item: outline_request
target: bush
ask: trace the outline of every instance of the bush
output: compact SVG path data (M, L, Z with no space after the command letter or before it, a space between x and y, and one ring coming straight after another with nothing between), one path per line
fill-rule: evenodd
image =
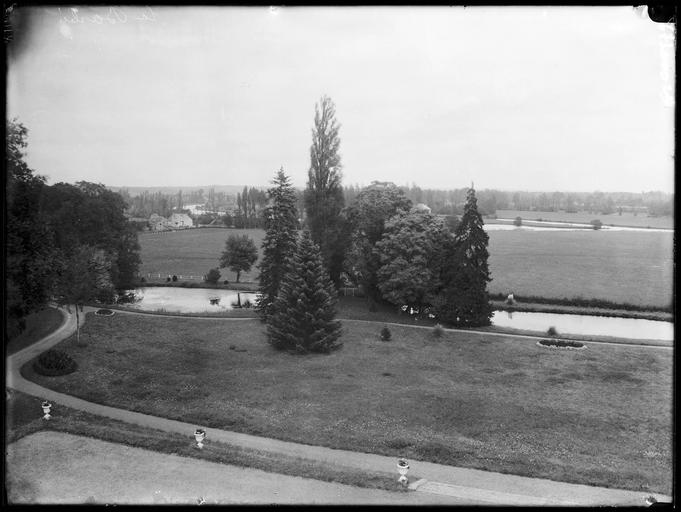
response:
M223 282L224 285L228 285L229 283L229 281L225 279Z
M251 308L252 306L252 302L251 304L250 300L246 299L242 304L242 307L245 308Z
M380 335L380 339L383 341L389 341L391 338L391 333L387 326L385 326L381 331Z
M547 334L551 336L554 336L558 334L558 333L555 327L554 326L550 326L548 330L547 329Z
M513 224L515 226L520 227L522 224L522 218L519 216L518 216L514 219Z
M50 349L39 356L36 360L33 365L34 370L38 373L45 376L58 376L70 374L77 369L77 363L66 353L62 351L54 349Z
M176 275L173 275L172 277L172 281L175 282L177 282L178 279Z
M602 225L602 223L599 219L595 219L590 222L590 223L595 231L601 229Z
M575 341L563 340L541 340L537 343L543 346L549 347L570 348L583 348L584 344L580 342Z
M141 283L146 283L146 279L143 277L141 277L140 280Z
M213 284L217 284L221 276L220 271L216 268L211 268L205 277L205 281L208 283Z
M167 277L166 282L170 282L171 280L171 278L169 277Z
M437 338L441 338L444 333L444 329L441 324L437 323L434 327L432 332L434 337Z

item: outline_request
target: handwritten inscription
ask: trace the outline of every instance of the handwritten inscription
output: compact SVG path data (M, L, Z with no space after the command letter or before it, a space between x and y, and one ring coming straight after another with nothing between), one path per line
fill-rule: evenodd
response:
M84 11L74 7L69 9L65 9L59 8L58 10L62 21L72 24L79 24L88 23L104 25L105 24L117 24L128 23L129 21L148 22L152 22L156 21L156 15L150 6L148 6L140 11L130 12L118 7L110 7L106 10L100 12Z

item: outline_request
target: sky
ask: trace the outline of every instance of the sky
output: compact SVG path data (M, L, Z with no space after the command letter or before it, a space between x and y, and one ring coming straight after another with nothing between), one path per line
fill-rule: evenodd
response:
M476 189L643 192L674 190L674 39L668 26L651 22L645 10L628 7L237 7L97 7L69 8L21 8L11 16L16 31L8 53L7 113L29 128L26 162L50 183L86 180L113 186L183 186L234 185L267 186L281 166L299 188L306 185L315 106L324 94L334 100L340 131L344 185L368 185L374 180L446 189L463 188L474 182Z

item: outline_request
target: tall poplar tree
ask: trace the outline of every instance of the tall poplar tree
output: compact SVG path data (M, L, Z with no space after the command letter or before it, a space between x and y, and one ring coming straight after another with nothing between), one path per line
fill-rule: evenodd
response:
M345 240L343 219L340 213L344 206L344 197L341 181L341 159L338 152L340 144L339 131L340 126L335 117L335 104L325 95L315 107L315 115L310 152L311 161L308 173L308 181L304 199L308 227L313 241L319 245L324 263L334 284L340 286L340 276L343 266Z
M471 187L468 191L462 219L456 230L454 239L447 249L448 256L444 259L449 263L443 271L443 290L437 302L437 313L440 320L451 325L472 327L490 325L492 310L486 285L491 280L488 264L489 253L487 249L489 238L483 227L483 220L477 208L477 202L474 189Z
M262 244L263 257L259 267L260 271L259 280L259 296L256 303L256 307L265 321L272 312L273 304L277 296L288 262L296 252L297 228L297 210L296 206L297 198L296 193L282 167L277 173L272 182L274 186L268 190L270 204L264 211L265 235Z
M268 341L274 348L302 353L311 352L331 352L343 345L338 340L341 334L341 323L334 319L336 314L337 293L323 265L319 249L312 240L309 232L305 231L300 238L296 252L282 280L280 290L273 306L273 312L268 319L267 324Z

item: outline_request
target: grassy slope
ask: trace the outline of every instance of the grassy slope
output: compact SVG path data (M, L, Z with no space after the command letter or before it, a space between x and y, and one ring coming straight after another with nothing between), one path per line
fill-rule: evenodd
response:
M31 314L26 317L26 330L6 343L6 354L11 355L36 342L57 329L62 323L64 319L60 311L54 308L46 308L43 310Z
M493 279L489 286L490 292L507 294L512 290L518 297L529 296L560 298L594 298L643 306L668 307L672 298L673 256L673 237L672 233L602 232L587 230L583 232L490 231L490 267ZM259 247L265 232L261 230L239 230L197 229L159 235L142 234L140 238L142 265L140 270L144 276L149 272L183 275L202 275L217 264L226 239L231 233L249 235ZM253 281L259 272L254 267L251 272L242 275L241 281ZM223 268L223 279L235 281L235 274Z
M26 375L39 383L89 400L214 427L303 442L566 481L669 493L671 482L671 437L672 363L669 351L594 345L583 351L558 351L538 348L533 342L449 333L436 341L428 331L394 326L392 343L378 341L379 324L345 323L344 348L334 354L299 357L273 351L265 342L262 325L256 320L238 325L183 318L174 319L120 315L104 319L90 314L83 330L93 335L88 347L77 347L72 337L61 345L78 360L80 371L64 377L47 378L34 375L28 365ZM229 350L230 344L245 351Z
M489 288L491 293L508 293L512 291L516 296L531 296L561 298L571 298L578 297L604 299L612 302L665 307L670 304L672 297L673 267L673 233L614 232L586 231L549 232L529 231L490 231L489 236L489 262L492 278Z
M617 213L609 215L593 214L586 212L568 213L563 211L557 212L523 211L513 210L496 210L496 218L505 218L515 219L518 215L524 220L536 220L541 219L545 221L556 221L576 223L589 223L591 220L598 219L605 225L637 227L643 227L673 229L675 220L671 217L651 217L641 214L634 216L633 213L623 213L620 217Z

